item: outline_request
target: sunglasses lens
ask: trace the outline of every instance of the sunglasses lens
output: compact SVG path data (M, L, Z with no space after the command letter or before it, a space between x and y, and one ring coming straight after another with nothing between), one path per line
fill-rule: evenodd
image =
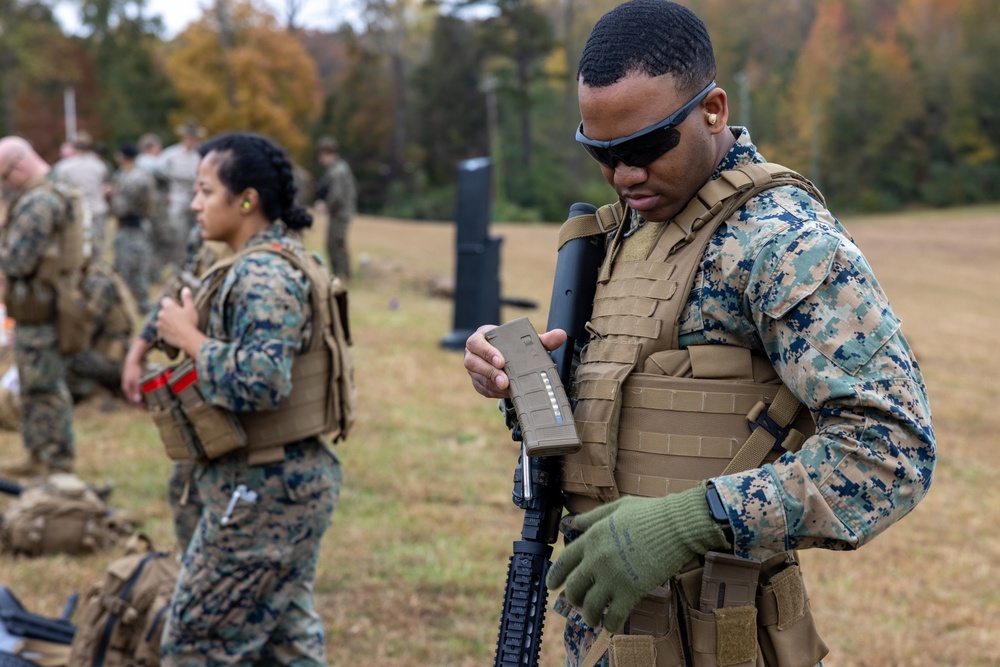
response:
M675 128L665 128L610 148L598 147L587 144L582 144L589 155L605 167L614 169L619 162L635 167L646 167L665 153L677 146L680 140L680 132Z
M644 167L655 161L662 155L676 147L680 140L680 133L675 127L659 130L616 147L614 151L621 161L631 166Z
M606 148L593 146L588 144L582 144L584 148L589 155L603 166L613 169L616 165L618 160L611 155L611 150Z

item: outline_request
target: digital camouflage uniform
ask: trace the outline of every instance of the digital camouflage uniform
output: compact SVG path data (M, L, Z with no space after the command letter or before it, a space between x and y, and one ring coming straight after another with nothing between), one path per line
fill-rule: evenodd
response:
M91 243L90 255L99 259L104 252L106 222L108 211L108 204L105 198L104 188L109 179L108 165L92 150L85 150L59 160L52 168L53 179L65 183L79 191L90 215L90 227L88 237Z
M152 176L139 167L133 167L116 171L111 202L111 211L118 221L114 251L114 269L131 291L139 312L145 313L149 305L149 267L151 256L149 215L152 209L155 186Z
M71 470L75 454L72 421L72 402L65 380L67 361L59 351L55 321L50 323L32 324L18 322L15 339L15 363L19 370L22 429L23 442L30 455L54 469ZM25 185L20 195L11 206L0 246L0 271L8 278L26 278L36 271L46 250L56 242L54 233L66 223L66 202L46 184L45 179L38 179Z
M94 328L90 346L70 359L67 374L67 385L74 400L79 401L93 394L98 387L102 387L115 394L119 394L124 359L136 325L136 311L130 295L124 293L127 289L121 280L106 264L91 260L86 268L80 288L87 299L94 317Z
M747 472L712 478L729 513L737 555L762 559L777 552L812 547L842 550L858 548L910 511L925 494L931 482L935 453L930 411L922 374L873 271L845 229L823 206L797 187L783 186L758 194L716 230L706 249L680 322L679 348L710 344L732 345L765 352L785 384L810 411L818 429L796 453L787 452L778 460ZM579 665L597 634L561 595L554 606L568 621L564 637L569 667ZM744 128L732 128L739 138L715 172L763 160ZM620 252L629 252L627 239ZM597 665L608 665L606 655Z
M195 223L195 217L190 208L193 197L193 188L197 175L200 157L195 149L188 150L183 144L177 143L163 150L158 159L158 176L168 181L166 224L153 228L154 262L159 270L171 263L180 266L184 260L184 245L187 235Z
M287 445L284 462L249 467L245 449L198 465L195 473L204 511L185 556L163 635L162 663L165 667L215 665L294 665L298 667L325 665L323 623L312 607L312 588L321 539L327 528L339 493L341 474L338 459L315 437ZM273 409L291 392L290 375L294 353L304 350L311 336L312 319L306 278L283 259L269 252L246 256L232 267L211 306L206 335L196 359L199 387L208 402L238 412ZM278 243L303 254L302 244L289 237L280 221L252 238L247 245ZM257 494L255 501L238 500L227 524L221 522L239 483Z
M185 550L190 542L202 512L202 505L194 478L195 462L191 460L178 460L172 462L172 468L168 483L168 499L172 512L175 534L181 552ZM207 244L203 242L200 227L194 226L187 236L185 244L185 259L181 270L195 277L199 276L210 266L221 257L220 244L216 243ZM153 304L139 336L152 346L157 339L156 322L159 306L158 302ZM177 294L165 294L173 298Z
M326 242L326 248L329 259L331 272L343 279L350 278L350 261L347 243L348 226L356 210L356 186L354 176L347 162L338 156L322 176L316 190L322 194L328 211L329 219Z
M150 250L151 256L148 271L148 282L159 282L162 271L162 263L158 252L154 252L153 242L160 238L161 230L165 229L168 217L168 202L169 184L168 180L160 171L159 155L142 152L136 158L136 165L152 176L154 185L150 210L148 217L150 222L147 236L150 241Z

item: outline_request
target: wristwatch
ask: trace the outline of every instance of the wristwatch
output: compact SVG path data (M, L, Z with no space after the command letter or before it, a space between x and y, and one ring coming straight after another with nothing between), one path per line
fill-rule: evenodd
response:
M719 525L731 546L735 546L734 541L734 537L729 517L721 500L718 490L711 484L709 484L706 493L706 499L712 519Z

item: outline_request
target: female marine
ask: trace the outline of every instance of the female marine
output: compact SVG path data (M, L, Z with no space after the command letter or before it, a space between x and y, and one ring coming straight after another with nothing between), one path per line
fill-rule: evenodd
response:
M316 434L270 447L264 463L246 446L197 463L195 476L204 507L195 534L187 550L163 633L162 661L165 666L240 665L325 665L323 624L313 608L313 584L320 545L337 500L341 478L340 462ZM243 417L273 411L276 420L290 399L295 359L308 351L311 338L322 323L310 304L310 279L302 267L310 261L294 232L310 226L313 218L296 203L292 165L284 150L268 139L249 133L230 133L210 139L199 148L201 158L192 206L205 239L225 242L237 256L208 298L199 296L203 326L199 329L199 310L189 289L182 290L180 302L164 298L157 320L158 336L187 354L195 363L197 389L209 404L233 414L245 425L261 424ZM245 434L253 441L253 427Z

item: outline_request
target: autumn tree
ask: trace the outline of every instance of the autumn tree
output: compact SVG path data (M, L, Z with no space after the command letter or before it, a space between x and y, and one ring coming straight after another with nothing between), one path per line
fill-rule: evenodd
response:
M321 102L315 65L294 35L281 28L273 14L249 1L228 2L218 0L216 10L208 12L179 35L170 46L166 60L166 69L177 93L181 108L173 116L178 122L187 116L195 116L212 132L235 130L253 131L272 137L283 145L301 162L309 155L310 130L318 115Z
M437 186L453 182L457 165L460 160L489 154L485 98L481 80L483 55L472 24L459 18L445 15L438 18L432 35L430 52L427 59L415 68L412 80L416 101L415 110L414 137L424 153L423 167L431 184Z
M65 139L63 105L63 93L67 86L77 86L81 93L77 110L79 119L95 126L99 123L91 103L96 97L93 61L82 48L79 40L63 35L49 7L40 2L20 2L16 0L0 0L0 114L4 134L16 134L27 138L42 155L50 160L58 158L58 146Z

